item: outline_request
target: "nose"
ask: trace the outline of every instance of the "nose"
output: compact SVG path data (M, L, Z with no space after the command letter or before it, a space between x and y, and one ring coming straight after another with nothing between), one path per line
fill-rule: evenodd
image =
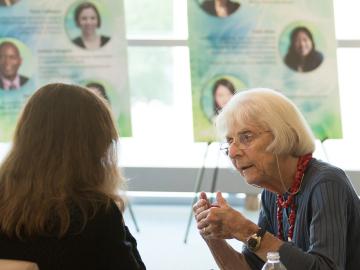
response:
M243 152L240 151L242 151L235 142L232 142L229 146L228 151L228 155L230 158L234 158Z

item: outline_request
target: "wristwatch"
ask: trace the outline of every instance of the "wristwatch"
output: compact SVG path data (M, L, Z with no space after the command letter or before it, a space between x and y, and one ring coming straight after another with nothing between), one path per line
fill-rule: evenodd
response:
M262 228L260 228L256 233L247 238L246 243L247 246L249 250L253 252L257 251L260 247L261 241L266 232L266 230Z

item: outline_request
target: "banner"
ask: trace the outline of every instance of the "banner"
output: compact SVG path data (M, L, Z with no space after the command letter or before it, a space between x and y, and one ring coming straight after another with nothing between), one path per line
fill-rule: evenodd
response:
M316 137L322 140L326 138L338 138L342 136L337 74L336 49L332 1L293 0L188 0L189 28L189 41L193 103L194 133L196 141L215 141L215 131L213 127L213 119L222 107L235 92L250 88L261 87L271 88L283 93L296 103L309 123Z
M0 141L9 141L14 130L18 114L27 98L38 88L46 83L59 82L71 83L86 86L104 96L109 102L119 129L120 136L131 136L130 103L127 66L127 45L125 35L125 25L123 5L123 1L115 0L82 1L66 0L2 0L0 4Z

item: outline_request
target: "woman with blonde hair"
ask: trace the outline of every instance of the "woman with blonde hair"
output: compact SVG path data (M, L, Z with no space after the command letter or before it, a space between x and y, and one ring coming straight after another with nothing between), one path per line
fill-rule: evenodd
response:
M123 184L123 179L118 170L116 154L118 135L108 106L104 100L86 88L58 83L46 85L35 92L29 99L21 115L16 128L11 150L0 167L0 258L23 260L37 263L41 270L50 269L146 269L137 250L136 242L125 225L122 214L125 202L117 195Z

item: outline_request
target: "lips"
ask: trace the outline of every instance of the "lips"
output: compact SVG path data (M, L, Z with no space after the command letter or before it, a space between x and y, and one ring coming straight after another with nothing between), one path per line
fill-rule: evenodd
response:
M244 166L240 168L242 171L247 169L253 166L254 165L246 165L248 166Z

